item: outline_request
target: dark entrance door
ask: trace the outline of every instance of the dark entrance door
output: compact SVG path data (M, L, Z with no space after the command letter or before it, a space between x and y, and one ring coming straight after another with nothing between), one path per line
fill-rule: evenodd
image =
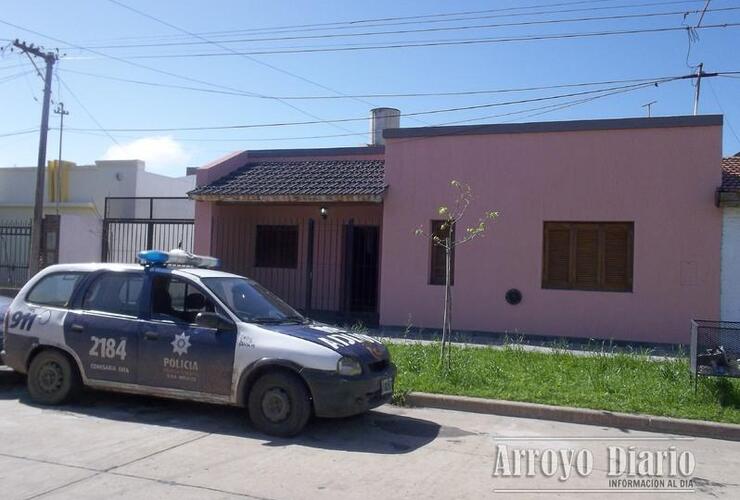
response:
M379 257L379 226L349 226L350 233L347 241L348 281L348 308L350 312L365 313L377 313Z

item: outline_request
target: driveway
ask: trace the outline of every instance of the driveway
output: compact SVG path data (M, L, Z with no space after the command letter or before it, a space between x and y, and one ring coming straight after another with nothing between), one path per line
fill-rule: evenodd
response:
M0 497L4 499L54 498L257 498L261 499L332 498L538 498L598 498L630 495L625 486L608 485L606 446L635 447L640 450L669 450L674 446L677 454L690 451L696 463L688 493L663 492L662 488L682 485L651 485L659 491L633 495L637 498L740 498L740 443L679 437L588 426L429 409L411 409L388 406L352 419L314 421L300 439L270 439L251 430L240 409L93 392L86 393L77 404L55 409L36 407L28 401L21 376L0 370ZM568 480L560 481L561 469L550 478L538 471L531 477L503 477L494 475L494 468L503 464L501 453L511 455L524 450L590 450L593 461L591 474L581 478L574 470Z

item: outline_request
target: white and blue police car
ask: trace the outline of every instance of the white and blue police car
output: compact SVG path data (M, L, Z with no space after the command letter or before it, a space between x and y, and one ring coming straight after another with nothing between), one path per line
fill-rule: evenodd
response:
M28 392L36 403L55 405L69 400L84 385L92 388L241 406L245 407L255 428L270 435L291 436L301 432L310 417L342 417L361 413L391 400L396 370L384 345L375 338L310 321L254 280L214 269L217 259L192 255L179 250L165 252L153 250L139 253L140 264L66 264L49 266L32 278L20 291L5 313L3 359L10 368L27 375Z

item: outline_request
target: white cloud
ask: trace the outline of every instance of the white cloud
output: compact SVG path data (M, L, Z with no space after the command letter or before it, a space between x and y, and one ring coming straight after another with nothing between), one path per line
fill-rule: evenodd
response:
M107 160L137 159L145 161L147 170L156 173L174 176L184 175L186 167L192 156L190 152L186 151L181 144L169 136L143 138L119 145L114 145L108 148L102 159Z

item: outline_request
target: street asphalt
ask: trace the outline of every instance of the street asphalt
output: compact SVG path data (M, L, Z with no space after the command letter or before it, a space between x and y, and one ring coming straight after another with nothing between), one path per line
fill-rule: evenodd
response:
M740 442L664 435L592 426L431 409L415 409L386 406L362 416L339 420L318 420L311 423L303 435L295 439L273 439L252 431L242 409L87 391L76 404L54 408L38 407L29 401L22 376L0 370L0 499L62 498L88 499L107 498L256 498L260 499L361 498L500 498L504 499L545 498L740 498ZM607 475L607 446L657 451L691 452L696 467L688 477L679 476L675 483L654 484L652 493L639 484L640 493L631 494L625 485L610 485ZM588 451L592 456L592 471L583 478L574 469L568 480L562 480L563 464L551 478L538 469L528 478L523 462L519 477L502 477L503 454L510 458L510 469L513 475L513 454L548 450ZM678 493L665 488L686 489Z

